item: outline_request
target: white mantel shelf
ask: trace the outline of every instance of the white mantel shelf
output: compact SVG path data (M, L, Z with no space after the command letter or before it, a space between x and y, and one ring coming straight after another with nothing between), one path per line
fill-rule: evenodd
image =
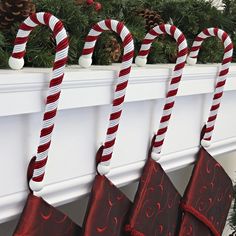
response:
M42 97L47 93L44 93L47 89L51 69L33 68L26 68L20 71L6 70L0 70L0 116L14 115L28 113L40 112L43 108ZM66 69L65 76L62 87L62 96L59 107L61 110L81 107L85 107L110 104L112 95L111 85L115 83L114 79L119 70L119 64L112 66L92 66L91 69L83 69L78 66L71 66ZM126 102L144 101L147 100L164 98L166 90L165 89L173 67L173 65L168 64L159 66L153 65L149 65L143 69L134 65L132 70L126 97ZM179 91L178 96L184 96L200 94L212 93L214 88L214 82L218 69L218 65L208 65L186 66L181 85ZM236 90L236 65L231 67L231 72L229 76L225 87L225 91L229 91ZM6 104L6 98L8 101Z
M66 68L65 78L62 85L62 90L56 127L53 137L52 147L50 151L44 190L42 194L48 202L56 206L72 201L89 192L95 172L94 165L94 159L96 151L104 138L115 79L119 69L119 65L111 66L93 66L89 69L83 69L77 66L71 66ZM20 71L0 70L0 180L0 223L11 219L21 212L27 193L25 176L28 161L34 154L36 149L47 87L51 69L26 68ZM158 124L168 83L173 65L149 65L144 68L139 68L134 65L132 70L126 97L125 104L112 162L112 170L108 177L120 187L138 179L145 160L150 139ZM198 150L200 130L208 114L217 73L219 65L213 64L206 65L186 66L163 150L163 156L160 162L167 172L182 168L194 162L196 154ZM235 106L236 96L236 65L232 64L225 88L225 92L216 125L212 146L209 150L212 155L216 156L228 152L236 150L236 110Z

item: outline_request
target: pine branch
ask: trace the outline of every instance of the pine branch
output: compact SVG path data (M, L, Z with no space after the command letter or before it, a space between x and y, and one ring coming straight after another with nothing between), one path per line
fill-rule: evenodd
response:
M52 0L33 0L36 6L36 12L45 11L50 12L63 21L69 36L70 45L69 54L69 64L77 64L78 58L81 53L84 43L84 39L93 24L103 19L110 18L123 21L134 37L135 49L136 55L140 48L142 40L146 33L147 23L144 18L137 15L137 10L144 9L157 12L164 21L168 22L171 18L176 26L180 28L185 34L190 46L198 33L205 28L214 26L221 28L229 33L234 43L236 43L235 28L236 30L236 0L224 0L225 7L222 12L212 6L211 3L204 0L137 0L133 1L127 0L98 0L102 5L102 10L96 12L93 6L88 6L84 0L84 4L76 4L74 0L62 0L58 1ZM38 27L30 34L30 39L27 45L27 51L25 61L25 66L45 67L49 67L53 64L55 49L55 41L50 31L45 27ZM160 37L152 46L150 54L148 58L148 63L174 63L176 55L176 44L169 36L162 39ZM0 67L7 67L7 61L12 49L15 36L19 25L17 23L0 33ZM221 42L214 39L208 39L203 45L200 55L199 61L203 63L212 62L220 62L222 59L223 48ZM98 40L94 54L94 64L109 64L113 62L112 57L113 54L106 49L110 39L108 33L104 33ZM236 62L236 51L232 59ZM120 38L116 36L117 40Z

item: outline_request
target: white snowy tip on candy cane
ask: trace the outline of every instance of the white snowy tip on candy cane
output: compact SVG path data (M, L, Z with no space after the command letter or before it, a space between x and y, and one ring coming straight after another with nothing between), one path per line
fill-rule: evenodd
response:
M156 160L156 162L160 160L162 155L161 153L156 153L152 151L151 153L151 157L155 162Z
M29 182L29 186L32 191L34 191L35 195L40 196L36 193L39 192L44 188L44 184L43 181L39 182L37 182L31 179Z
M91 58L89 54L89 56L85 55L81 55L83 56L80 56L79 61L79 65L84 68L89 68L92 64L92 58Z
M211 141L217 116L223 94L224 87L229 70L230 65L232 60L233 50L233 45L231 39L226 32L220 29L216 28L209 28L204 30L200 33L198 35L195 39L191 48L189 55L189 60L196 61L202 44L204 40L210 37L216 37L221 40L224 46L224 54L219 73L217 79L211 108L210 109L210 113L207 121L204 135L201 141L201 145L206 148L211 146Z
M123 23L111 19L107 19L99 22L93 26L85 40L85 44L83 50L82 55L79 60L79 64L83 67L88 68L92 63L92 55L94 51L94 48L98 38L102 32L109 30L116 32L121 38L123 43L124 53L122 60L121 69L119 73L118 79L115 90L113 103L112 104L112 110L110 115L109 124L107 129L106 136L100 160L98 164L97 170L100 175L104 175L109 173L110 169L110 162L112 155L118 129L120 119L123 107L125 96L126 88L128 84L128 81L130 74L134 51L134 45L132 36L129 31L124 25Z
M15 40L14 47L12 54L9 60L9 66L13 69L21 69L24 64L24 57L26 50L26 45L28 41L28 37L31 32L36 26L41 25L45 25L49 26L53 33L56 40L56 52L54 64L53 69L52 77L50 81L50 85L47 97L42 126L40 134L40 138L35 161L32 179L30 181L29 185L32 191L36 192L42 190L43 186L43 181L48 155L49 150L51 142L51 138L54 126L55 118L57 112L58 102L60 95L61 89L61 85L64 75L64 69L67 61L68 53L68 39L66 31L61 21L54 16L49 13L41 12L30 15L20 26Z
M178 46L178 54L176 63L171 79L167 93L166 98L166 102L163 109L163 113L160 122L159 128L156 134L155 140L154 140L151 154L151 158L157 162L161 157L161 151L164 141L172 111L175 102L175 98L177 94L179 85L187 57L188 52L188 48L186 39L182 32L176 27L173 25L167 24L163 24L157 26L150 30L143 40L139 54L136 58L136 64L139 66L145 66L147 58L150 51L151 45L153 42L159 35L168 34L173 37L176 41Z
M195 65L197 62L197 58L193 58L189 56L187 58L187 64L190 65Z
M111 166L110 168L110 163L106 163L106 164L101 162L101 163L98 164L97 169L98 173L101 175L106 175L110 172Z
M210 147L211 143L211 141L202 139L201 142L201 147L202 145L205 149L206 148Z
M144 67L146 65L147 61L147 57L139 56L138 55L135 59L135 64L140 67Z
M23 68L24 64L24 58L15 58L11 56L9 59L8 63L10 68L15 70L19 70Z

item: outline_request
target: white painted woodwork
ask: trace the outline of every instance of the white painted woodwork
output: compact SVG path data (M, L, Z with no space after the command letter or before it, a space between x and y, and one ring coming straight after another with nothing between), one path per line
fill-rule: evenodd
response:
M89 192L95 173L95 155L96 151L104 139L116 75L119 69L119 65L111 66L94 66L90 69L82 69L76 66L68 67L64 79L58 115L51 147L45 180L45 187L41 194L53 205L59 205L70 202ZM0 70L0 190L0 223L12 219L21 212L27 194L26 179L26 171L29 160L34 155L36 150L47 88L49 79L50 69L26 68L21 71ZM173 65L150 65L145 68L137 68L134 64L127 92L126 101L123 112L112 162L112 170L108 177L119 186L123 186L139 178L141 170L144 164L150 140L158 126L167 86ZM163 149L163 156L160 161L164 168L169 172L183 167L193 163L199 146L199 139L200 131L208 114L217 73L218 65L207 65L186 66ZM232 65L225 88L225 92L216 125L212 146L209 150L214 156L236 150L236 110L235 106L236 96L236 65Z

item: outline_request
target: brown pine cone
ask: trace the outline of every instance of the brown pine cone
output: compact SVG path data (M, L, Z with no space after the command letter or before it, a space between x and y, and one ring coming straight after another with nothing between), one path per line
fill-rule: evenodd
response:
M158 12L148 9L144 9L140 10L137 10L137 14L145 19L146 21L145 29L148 31L157 25L164 23L164 21L161 17L161 16Z
M33 0L1 0L0 3L0 28L5 29L9 27L14 23L17 22L21 22L31 14L35 12L35 4L31 1Z
M109 53L110 57L111 64L113 62L118 62L120 59L122 51L121 53L121 47L119 43L115 37L114 36L110 36L109 40L108 41L105 45L105 51Z

